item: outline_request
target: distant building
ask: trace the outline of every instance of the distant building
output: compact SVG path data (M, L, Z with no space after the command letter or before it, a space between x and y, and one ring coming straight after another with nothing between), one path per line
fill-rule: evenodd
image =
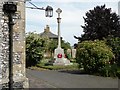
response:
M50 31L50 29L49 25L46 25L46 26L43 32L41 33L40 34L41 37L47 38L55 40L58 40L58 35L55 34ZM44 54L44 57L51 57L51 52L50 51L46 51ZM61 38L62 40L62 37ZM53 53L52 54L53 56Z
M47 24L44 30L44 32L40 33L40 36L43 37L48 37L50 39L58 39L58 35L53 34L50 30L49 24L48 26Z

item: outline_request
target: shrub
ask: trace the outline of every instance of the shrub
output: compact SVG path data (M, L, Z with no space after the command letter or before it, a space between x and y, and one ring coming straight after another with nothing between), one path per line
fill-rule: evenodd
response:
M115 77L117 75L119 79L120 77L120 38L118 37L109 36L109 37L105 39L106 44L111 47L113 52L115 56L115 60L114 63L111 68L111 75L112 73Z
M120 66L118 66L117 71L117 75L120 80Z
M112 50L115 55L115 61L119 67L120 65L120 38L116 37L110 37L106 39L105 40L107 45L109 45L112 49Z
M113 62L114 54L112 52L111 48L106 45L104 41L94 40L96 41L85 41L81 43L79 43L77 48L76 59L79 64L80 69L81 68L84 68L85 72L90 73L103 73L107 76L109 75L107 75L110 70L109 70L111 66L111 62Z
M34 66L38 63L39 63L42 58L43 58L43 53L44 51L43 46L43 42L42 44L43 40L43 39L39 37L38 36L38 35L31 33L26 37L26 67L29 67Z

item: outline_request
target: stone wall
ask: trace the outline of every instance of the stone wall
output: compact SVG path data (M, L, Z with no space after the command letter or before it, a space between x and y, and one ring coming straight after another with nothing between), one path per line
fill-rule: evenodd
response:
M17 3L17 12L16 12L19 17L16 21L15 19L15 24L13 28L14 29L13 32L13 59L14 57L13 62L13 73L14 87L24 88L28 88L28 79L26 78L25 61L25 4L24 0L16 0L16 1L20 1L18 2ZM9 72L8 73L9 69L8 67L9 63L8 64L9 56L9 42L8 44L9 39L8 26L7 24L8 20L6 16L5 17L2 11L0 15L1 20L0 25L0 63L2 67L1 68L2 72L0 73L2 76L1 78L0 76L0 80L2 80L2 82L0 82L0 85L1 83L3 87L7 87L9 85L7 84L9 80L8 78ZM4 5L3 4L3 2L5 2L8 0L0 0L0 6ZM2 8L0 8L0 11L1 11ZM14 1L15 1L15 0L12 0Z

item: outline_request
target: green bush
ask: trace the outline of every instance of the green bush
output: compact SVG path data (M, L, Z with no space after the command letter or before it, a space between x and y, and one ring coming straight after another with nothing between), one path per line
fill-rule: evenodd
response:
M117 76L120 80L120 66L118 66L117 71Z
M111 47L113 52L115 56L114 64L113 64L111 68L111 73L113 77L113 75L116 76L116 74L119 79L120 77L120 38L119 37L115 37L109 36L109 37L105 39L106 44Z
M43 39L38 36L37 34L31 33L26 37L26 67L29 67L34 66L38 63L40 62L40 61L43 57L44 48L43 47Z
M115 55L115 61L119 67L120 65L120 38L117 37L113 38L115 37L110 37L106 39L105 40L107 45L109 45L112 49L112 50Z
M106 45L104 41L94 40L96 41L85 41L81 43L79 43L77 48L76 59L79 64L79 65L80 68L84 68L85 72L90 73L102 73L106 76L108 76L108 72L110 71L111 63L112 62L114 62L111 60L115 60L112 58L114 58L114 54L112 52L111 48Z

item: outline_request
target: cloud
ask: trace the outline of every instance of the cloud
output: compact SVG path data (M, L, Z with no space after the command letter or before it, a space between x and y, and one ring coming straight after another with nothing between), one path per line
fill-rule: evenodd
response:
M61 3L65 2L63 3L76 2L118 2L120 0L103 0L105 1L97 0L38 0L40 1L36 0L32 0L32 2L56 2Z
M61 35L66 42L67 42L67 41L71 43L71 45L72 45L78 41L73 37L74 35L78 36L82 36L80 35L83 34L83 28L82 30L81 25L85 25L84 24L83 16L85 16L85 13L89 10L94 8L95 6L100 5L106 4L107 8L112 8L113 11L117 11L117 4L118 6L117 2L111 3L113 2L99 2L101 3L95 2L87 2L90 1L92 0L87 0L88 1L86 2L77 2L77 0L75 0L73 1L75 2L71 2L74 0L64 0L65 1L61 0L45 0L46 1L47 2L41 2L44 1L44 0L32 0L32 2L33 2L39 7L46 7L48 5L52 6L54 10L53 17L51 18L46 18L45 15L45 11L37 10L26 9L26 29L27 33L29 31L35 31L39 33L43 32L44 28L47 24L51 26L50 27L51 31L55 34L57 34L57 20L58 14L56 12L57 8L61 8L62 9L62 13L60 15L62 19L61 20L60 29L61 27ZM30 6L28 3L27 6ZM78 0L80 1L82 0ZM85 1L87 1L85 0L83 0ZM51 1L53 2L50 2Z

